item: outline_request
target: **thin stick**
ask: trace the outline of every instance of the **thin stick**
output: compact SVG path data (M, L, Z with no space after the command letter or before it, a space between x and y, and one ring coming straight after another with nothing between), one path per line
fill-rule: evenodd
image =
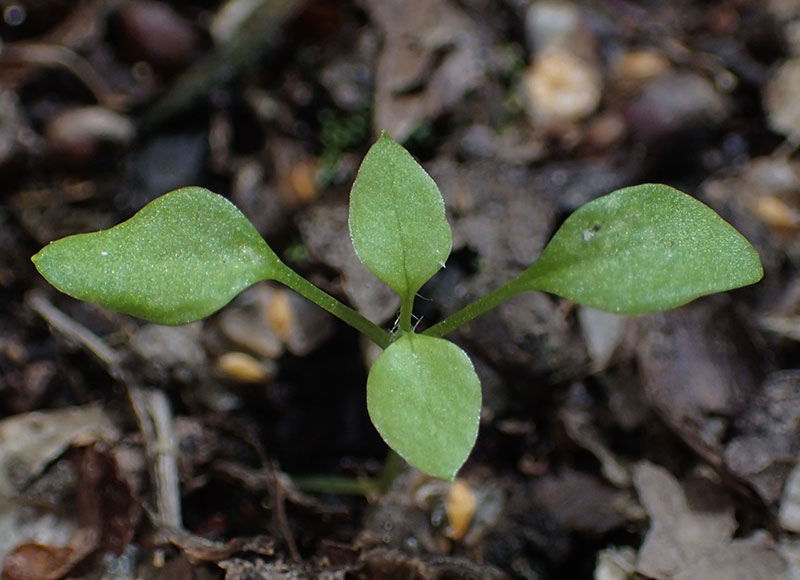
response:
M81 81L94 96L99 104L113 110L119 110L125 107L125 96L114 93L106 81L88 61L72 50L61 45L32 43L4 44L0 59L0 63L22 63L53 67L60 67L70 72Z
M290 556L294 562L300 562L301 558L295 541L290 529L285 508L285 492L282 480L278 477L279 469L277 462L273 461L271 465L273 507L276 523L287 546Z
M298 274L286 265L275 279L358 330L365 335L383 349L387 348L392 341L391 335L353 309L347 306L322 290Z
M119 379L121 375L120 365L122 358L120 354L112 348L102 339L55 307L40 291L34 290L27 293L25 297L25 303L54 329L67 338L79 344L95 356L108 370L112 377Z
M169 402L165 394L159 390L130 386L128 391L133 408L144 436L146 453L151 465L155 499L155 506L159 525L163 525L172 529L182 529L182 522L177 457L177 447L172 426L172 414Z

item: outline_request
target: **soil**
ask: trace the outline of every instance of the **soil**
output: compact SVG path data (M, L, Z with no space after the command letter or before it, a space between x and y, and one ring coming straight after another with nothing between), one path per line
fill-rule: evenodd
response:
M800 470L799 294L800 166L795 158L800 128L799 4L790 0L564 0L556 2L516 0L201 0L167 3L144 0L41 0L2 3L0 74L0 554L4 579L116 578L337 579L790 579L800 577ZM111 227L166 191L188 185L202 185L231 199L293 269L390 330L399 301L357 262L346 230L348 193L362 156L382 129L404 144L440 185L455 237L447 267L422 288L415 313L424 329L511 278L533 261L561 222L581 204L626 185L665 182L709 204L747 237L761 254L766 276L758 285L700 299L675 311L635 318L606 315L542 293L522 295L450 335L470 356L482 381L484 402L477 445L454 483L426 477L389 453L367 416L365 383L375 348L342 323L276 285L257 283L208 320L179 327L159 327L71 299L47 285L28 259L51 239Z

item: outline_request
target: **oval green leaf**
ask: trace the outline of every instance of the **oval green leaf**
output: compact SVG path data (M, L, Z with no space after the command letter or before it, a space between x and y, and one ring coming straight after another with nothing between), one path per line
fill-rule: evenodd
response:
M405 298L412 297L427 280L443 267L452 247L452 232L446 220L442 197L434 181L403 147L393 140L384 132L364 158L351 191L349 217L350 236L357 256L373 274Z
M522 288L549 292L588 306L615 313L638 314L664 310L682 305L698 297L755 283L764 275L758 254L748 241L709 207L681 192L665 185L647 184L622 189L588 203L569 217L544 249L538 261L531 265L518 279Z
M164 195L151 202L128 220L107 230L70 236L50 243L32 258L39 272L57 289L78 299L95 302L107 308L162 324L181 324L204 318L226 304L244 288L257 281L274 277L284 266L244 215L225 198L200 187L187 187Z
M466 353L456 345L446 340L406 332L378 357L370 371L367 384L367 403L371 420L387 444L412 465L431 475L447 479L453 479L473 448L477 436L481 403L480 382Z

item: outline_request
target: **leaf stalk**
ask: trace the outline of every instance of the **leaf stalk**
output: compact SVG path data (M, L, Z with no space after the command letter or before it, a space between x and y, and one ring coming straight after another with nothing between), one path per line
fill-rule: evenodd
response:
M506 301L529 289L524 283L524 272L490 293L474 301L423 332L422 334L438 338L445 336L464 324L489 311Z
M391 335L356 311L322 290L298 274L288 266L281 262L280 271L274 275L275 279L351 326L362 333L384 350L393 342Z

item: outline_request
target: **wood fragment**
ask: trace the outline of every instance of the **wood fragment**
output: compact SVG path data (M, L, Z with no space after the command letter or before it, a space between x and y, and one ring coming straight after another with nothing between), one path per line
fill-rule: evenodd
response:
M178 468L177 463L177 447L172 426L172 412L166 396L162 391L154 389L146 389L131 384L128 391L132 405L144 437L146 452L151 465L151 473L154 487L157 524L180 530L182 526Z

